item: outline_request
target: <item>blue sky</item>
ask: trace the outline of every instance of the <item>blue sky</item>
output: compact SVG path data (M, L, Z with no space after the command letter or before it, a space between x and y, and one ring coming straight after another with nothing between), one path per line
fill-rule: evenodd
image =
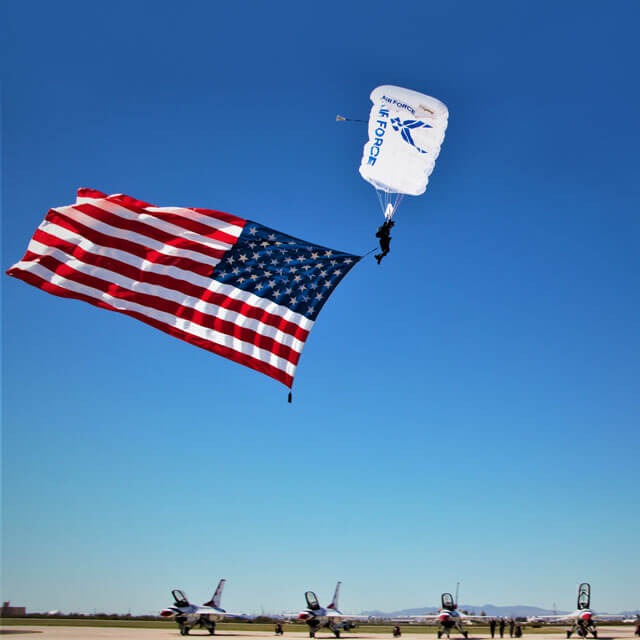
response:
M3 598L35 610L148 612L168 604L170 588L183 588L195 601L205 601L221 576L229 580L222 604L238 611L295 611L309 587L327 601L338 578L344 582L341 606L348 611L432 605L459 581L464 602L574 607L577 582L591 581L595 609L615 611L640 607L638 424L640 420L640 240L638 162L637 3L580 2L323 3L305 8L300 3L139 2L9 2L3 4L2 203L3 271L21 258L30 237L50 207L72 203L78 186L126 194L160 205L196 206L228 211L316 243L363 255L375 246L375 229L382 220L374 190L356 172L366 135L365 125L335 123L335 114L366 118L372 88L391 83L435 95L450 107L449 130L426 194L406 199L396 216L391 253L379 267L371 256L351 271L321 313L301 357L291 406L284 387L267 377L169 337L129 318L45 294L3 274L3 523Z

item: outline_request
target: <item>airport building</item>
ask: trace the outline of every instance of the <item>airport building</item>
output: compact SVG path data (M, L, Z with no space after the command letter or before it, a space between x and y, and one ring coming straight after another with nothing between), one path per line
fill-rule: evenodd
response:
M15 607L10 606L10 601L3 602L1 611L0 616L8 618L11 617L21 617L26 615L26 607Z

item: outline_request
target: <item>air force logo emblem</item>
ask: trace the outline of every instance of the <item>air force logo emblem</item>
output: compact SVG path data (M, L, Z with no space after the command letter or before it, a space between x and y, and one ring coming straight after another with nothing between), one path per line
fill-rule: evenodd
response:
M400 131L402 139L421 153L425 154L427 151L423 150L416 145L410 133L412 129L421 128L432 128L432 126L419 120L412 119L401 121L399 117L390 119L390 121L395 131Z

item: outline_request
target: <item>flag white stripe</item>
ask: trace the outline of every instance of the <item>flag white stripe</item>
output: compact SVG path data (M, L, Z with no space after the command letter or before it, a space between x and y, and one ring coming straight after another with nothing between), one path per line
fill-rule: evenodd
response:
M100 290L67 279L51 271L39 263L31 262L18 262L14 268L31 273L52 284L72 292L78 293L106 303L119 310L136 312L160 322L170 327L175 327L189 334L202 339L210 343L222 346L270 365L292 377L295 373L296 365L268 351L229 335L207 329L197 324L169 313L160 311L132 301L114 297Z
M180 291L165 287L133 280L115 271L87 264L59 249L54 249L32 239L29 246L29 251L38 255L48 255L65 264L79 273L98 278L117 285L132 292L159 297L196 310L210 316L217 317L248 329L259 335L271 338L277 342L301 354L304 343L293 336L277 328L229 309L224 308ZM216 283L210 280L208 290L213 290ZM33 263L21 263L28 265Z

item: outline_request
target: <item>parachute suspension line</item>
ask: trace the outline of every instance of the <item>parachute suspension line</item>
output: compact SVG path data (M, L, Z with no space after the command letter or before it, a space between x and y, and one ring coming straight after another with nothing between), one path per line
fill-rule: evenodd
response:
M390 193L383 190L376 189L376 193L383 213L386 219L390 221L403 199L405 194L397 193Z

